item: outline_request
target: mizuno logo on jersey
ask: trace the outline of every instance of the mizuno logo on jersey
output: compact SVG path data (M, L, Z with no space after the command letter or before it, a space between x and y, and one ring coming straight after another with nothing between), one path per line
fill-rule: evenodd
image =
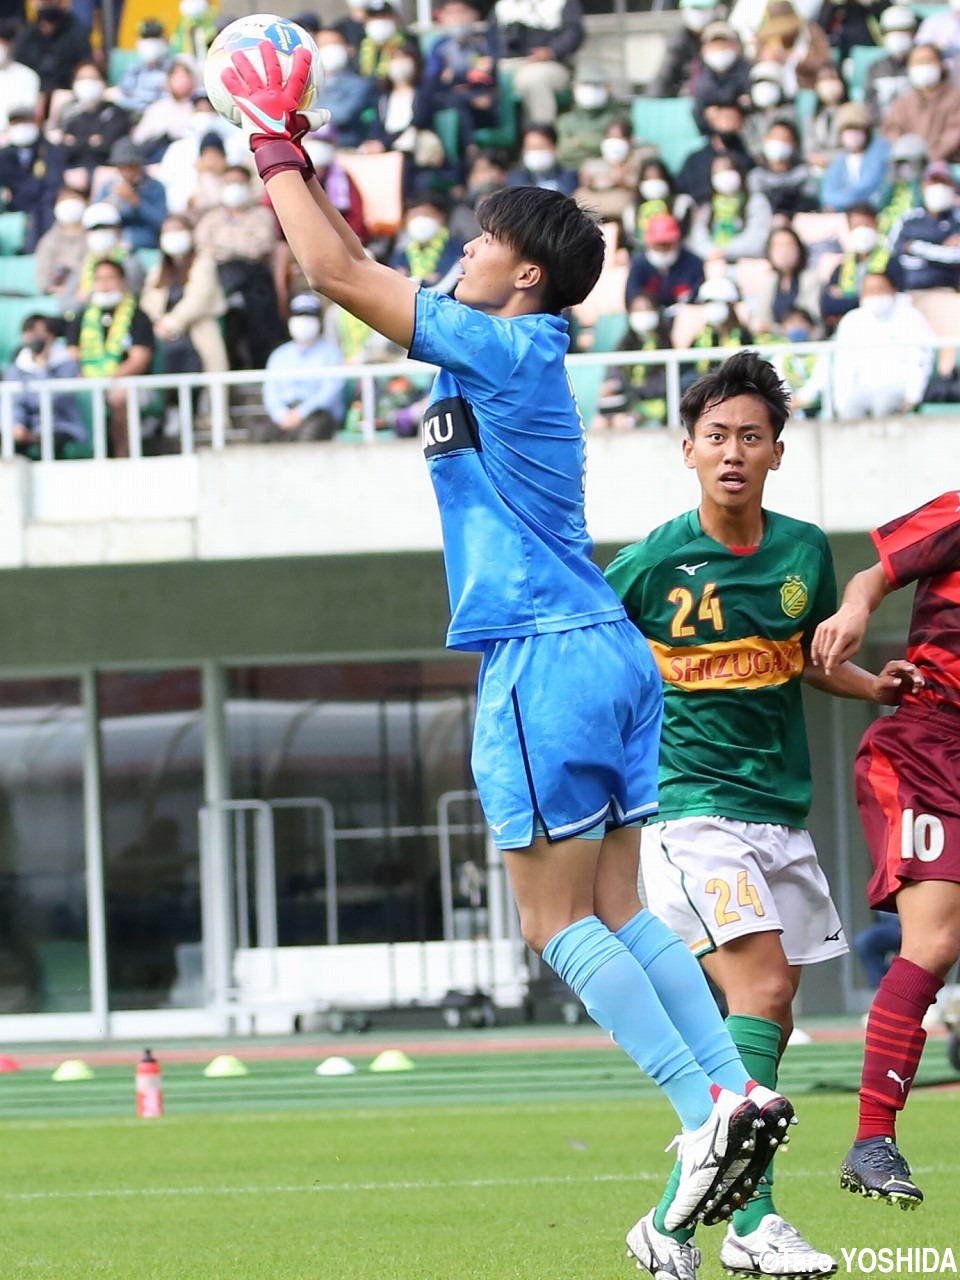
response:
M694 565L682 564L678 564L676 568L686 573L689 577L693 577L699 569L706 567L709 562L705 561Z
M800 676L804 667L804 658L800 641L802 633L798 631L787 640L777 641L755 636L709 644L675 647L651 640L649 642L664 681L685 691L754 688L782 685Z
M471 406L461 397L451 397L432 403L426 411L422 423L422 440L425 456L429 458L444 453L469 450L479 452L481 447L477 425Z

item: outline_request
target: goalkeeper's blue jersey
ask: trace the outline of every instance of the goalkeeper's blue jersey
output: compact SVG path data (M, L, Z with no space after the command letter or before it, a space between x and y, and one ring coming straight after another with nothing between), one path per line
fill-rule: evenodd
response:
M421 290L417 297L415 334L409 353L415 358L440 366L422 426L423 447L440 508L451 616L447 639L449 648L482 650L493 640L569 630L624 617L623 606L591 559L592 543L586 530L583 493L585 456L584 430L563 362L569 343L567 323L556 315L538 314L511 319L495 318L431 291Z

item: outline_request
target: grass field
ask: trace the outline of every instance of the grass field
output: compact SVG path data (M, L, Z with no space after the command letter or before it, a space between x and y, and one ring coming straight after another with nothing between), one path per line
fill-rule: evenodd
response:
M131 1069L99 1066L94 1081L55 1085L45 1070L0 1077L0 1131L6 1176L0 1195L0 1279L127 1280L470 1280L591 1280L636 1274L622 1247L625 1230L654 1201L671 1160L662 1150L676 1129L671 1111L614 1049L422 1058L407 1046L418 1067L409 1074L376 1077L363 1068L352 1078L317 1079L312 1060L253 1063L246 1079L207 1081L196 1064L175 1065L165 1072L169 1114L157 1122L132 1119ZM829 1045L788 1055L801 1121L779 1177L781 1208L824 1249L935 1247L960 1254L960 1092L934 1089L917 1091L902 1123L902 1140L928 1198L924 1208L910 1215L839 1192L835 1172L850 1139L856 1098L817 1087L847 1077L858 1047ZM701 1280L717 1280L721 1228L701 1232L705 1256ZM927 1077L940 1071L941 1045L925 1067ZM865 1271L841 1263L840 1276Z

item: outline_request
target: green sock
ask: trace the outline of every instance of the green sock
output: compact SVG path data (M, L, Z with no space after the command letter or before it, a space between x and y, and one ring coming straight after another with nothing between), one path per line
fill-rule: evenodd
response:
M725 1020L731 1036L738 1049L748 1074L759 1084L772 1089L776 1089L781 1029L777 1023L761 1017L742 1015L731 1015ZM774 1175L772 1162L756 1195L744 1209L735 1212L732 1219L735 1232L742 1236L755 1231L765 1216L776 1212L772 1194Z
M665 1212L670 1206L674 1198L680 1178L681 1170L680 1162L676 1161L661 1200L656 1209L654 1219L654 1225L658 1231L682 1244L688 1243L693 1237L695 1233L695 1228L683 1228L671 1231L666 1229L663 1221Z

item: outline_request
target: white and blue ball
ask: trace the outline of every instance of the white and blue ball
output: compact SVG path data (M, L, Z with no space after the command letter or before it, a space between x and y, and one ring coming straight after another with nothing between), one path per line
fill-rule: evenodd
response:
M307 81L299 106L300 110L307 111L316 107L323 84L323 71L315 42L306 30L291 20L270 14L256 14L234 20L218 34L208 50L203 69L204 86L210 101L219 115L238 126L242 120L233 97L223 84L221 75L234 53L244 51L257 71L264 71L259 46L263 40L269 41L277 51L285 79L291 68L291 58L297 48L304 47L311 54L311 74Z

